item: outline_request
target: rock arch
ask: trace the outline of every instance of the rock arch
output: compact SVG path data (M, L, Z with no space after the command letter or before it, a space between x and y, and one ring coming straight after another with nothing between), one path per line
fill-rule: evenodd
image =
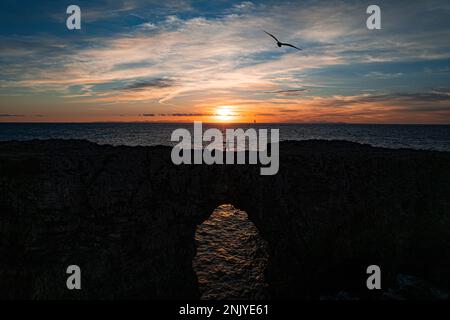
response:
M259 167L247 165L215 166L173 165L170 160L170 147L123 147L101 146L84 141L50 140L42 141L0 143L0 198L1 226L0 298L75 299L100 298L144 298L155 299L198 298L199 294L191 262L195 254L194 241L195 227L205 219L218 203L231 203L245 211L267 241L270 258L267 280L274 298L316 298L335 289L352 290L364 297L360 271L372 263L382 266L384 287L389 287L398 272L409 273L450 288L450 227L448 195L450 191L450 157L448 153L385 149L338 141L283 142L280 146L280 170L276 176L259 176ZM66 267L72 264L80 265L83 275L81 291L68 291L65 287Z

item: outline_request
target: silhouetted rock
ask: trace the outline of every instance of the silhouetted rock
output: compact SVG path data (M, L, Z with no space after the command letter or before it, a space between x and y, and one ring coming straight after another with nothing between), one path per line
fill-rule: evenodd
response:
M366 267L372 264L380 265L382 272L382 289L395 288L398 273L413 275L448 291L450 284L450 153L386 149L339 141L281 142L280 147L280 170L276 176L259 176L259 165L172 165L169 147L115 147L74 140L46 140L48 141L0 142L0 298L74 299L97 298L199 298L197 280L192 268L192 260L195 254L194 235L196 226L205 220L219 204L230 203L245 211L268 243L269 265L266 273L272 298L317 298L342 292L351 292L350 296L382 299L384 290L373 292L366 289ZM80 265L82 272L82 290L66 290L66 267L72 264Z

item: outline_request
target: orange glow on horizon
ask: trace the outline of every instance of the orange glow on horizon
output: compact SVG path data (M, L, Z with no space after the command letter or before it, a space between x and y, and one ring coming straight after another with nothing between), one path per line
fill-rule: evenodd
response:
M16 112L17 106L5 110L4 114L11 114L11 116L0 118L0 122L65 122L69 123L90 122L130 122L153 123L191 123L195 121L200 121L204 123L230 124L249 123L345 123L428 124L448 124L447 118L437 119L434 113L410 112L406 118L402 108L397 107L404 105L401 101L394 104L390 101L382 102L370 102L358 103L357 97L339 96L331 97L303 97L294 101L277 99L278 105L256 101L239 101L239 99L222 99L216 98L212 101L205 101L181 104L176 106L168 105L165 110L159 104L153 108L143 104L133 105L120 104L114 105L96 105L90 104L84 109L75 113L74 108L68 109L57 109L53 104L42 106L42 113L22 113ZM336 101L343 103L345 107L336 108L332 107ZM26 107L31 105L26 103Z
M236 117L236 113L233 111L233 107L231 106L220 106L216 108L214 117L220 122L232 122L235 117Z

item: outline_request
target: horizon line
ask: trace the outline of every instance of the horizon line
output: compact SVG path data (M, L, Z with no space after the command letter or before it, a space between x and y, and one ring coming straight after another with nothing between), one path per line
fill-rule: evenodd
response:
M205 124L228 125L239 125L243 124L248 125L268 124L295 125L412 125L435 126L450 126L450 123L385 123L363 122L255 122L218 122L196 121L183 121L179 122L175 121L0 121L0 125L3 124L109 124L178 124L192 124L195 122L201 122Z

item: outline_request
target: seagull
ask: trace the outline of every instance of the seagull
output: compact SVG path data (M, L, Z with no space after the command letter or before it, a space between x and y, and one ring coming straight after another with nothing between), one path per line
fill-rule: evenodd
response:
M276 37L269 33L268 32L264 31L267 35L271 36L277 43L278 47L284 46L288 46L296 49L301 51L302 49L295 46L291 44L285 43L280 42Z

